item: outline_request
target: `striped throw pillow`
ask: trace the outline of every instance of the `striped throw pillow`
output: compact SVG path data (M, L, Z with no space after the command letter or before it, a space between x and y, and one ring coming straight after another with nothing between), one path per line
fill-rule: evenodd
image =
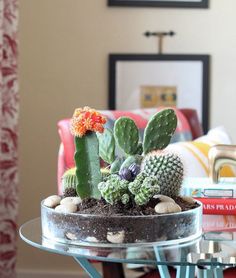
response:
M193 141L185 142L180 142L171 144L166 148L171 152L177 153L181 157L185 167L185 177L208 177L209 173L208 152L211 146L218 144L233 144L229 136L223 127L218 127L213 129L212 129L205 135ZM220 176L225 177L229 177L236 176L236 172L234 168L227 165L222 168L220 172Z

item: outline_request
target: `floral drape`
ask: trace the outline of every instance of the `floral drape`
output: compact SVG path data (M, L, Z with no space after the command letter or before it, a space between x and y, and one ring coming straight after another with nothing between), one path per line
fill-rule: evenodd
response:
M0 0L0 278L10 278L15 277L16 247L16 237L17 231L16 227L17 207L18 175L17 143L18 135L17 128L19 103L18 98L17 60L17 48L18 44L17 39L18 15L18 0Z

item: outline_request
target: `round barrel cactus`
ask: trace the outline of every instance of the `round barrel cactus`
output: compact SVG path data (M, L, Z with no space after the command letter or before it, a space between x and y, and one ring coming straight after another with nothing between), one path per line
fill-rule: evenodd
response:
M158 184L160 187L160 194L172 197L175 197L179 195L183 179L184 171L183 163L178 155L164 151L154 151L147 155L144 159L142 163L141 168L148 176L154 176L158 179Z

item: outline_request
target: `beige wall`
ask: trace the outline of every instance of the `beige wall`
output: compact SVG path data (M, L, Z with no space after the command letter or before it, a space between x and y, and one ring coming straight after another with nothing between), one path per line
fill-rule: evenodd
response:
M236 1L211 0L211 8L206 10L190 9L124 8L108 8L105 0L20 0L20 77L21 81L20 154L21 158L20 211L19 224L39 215L39 203L42 198L56 192L56 168L57 152L59 143L56 126L57 121L62 118L70 116L75 107L87 105L105 110L107 102L107 61L108 53L116 52L127 53L155 53L156 49L155 40L143 38L142 33L147 30L173 30L177 32L177 36L173 38L167 38L165 42L165 52L170 53L208 53L212 55L211 72L211 127L222 124L228 129L236 142L236 130L234 126L236 94L236 19L235 15ZM77 268L76 264L67 258L48 254L37 250L19 241L19 268Z

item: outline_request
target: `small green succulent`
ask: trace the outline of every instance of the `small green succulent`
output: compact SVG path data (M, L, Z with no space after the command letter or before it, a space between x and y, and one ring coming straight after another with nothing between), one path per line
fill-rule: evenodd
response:
M144 205L149 202L150 199L156 194L160 191L160 186L159 188L158 182L156 178L152 176L148 176L143 172L141 172L136 178L133 182L129 183L129 187L128 185L129 190L134 196L135 203L138 205Z
M123 180L117 175L113 174L109 176L107 180L99 183L98 186L99 191L100 191L102 196L106 201L112 205L120 201L124 204L127 204L129 201L129 194L127 194L128 190L128 185L129 181Z
M130 199L134 199L135 203L140 206L140 205L144 205L149 202L152 197L160 191L160 188L155 177L151 176L147 176L144 172L139 173L136 178L133 182L128 182L127 180L121 179L118 175L114 174L109 177L107 181L100 182L98 185L98 188L101 193L102 197L109 203L113 205L114 204L120 201L124 204L129 204Z

